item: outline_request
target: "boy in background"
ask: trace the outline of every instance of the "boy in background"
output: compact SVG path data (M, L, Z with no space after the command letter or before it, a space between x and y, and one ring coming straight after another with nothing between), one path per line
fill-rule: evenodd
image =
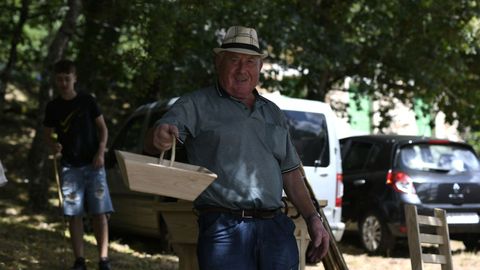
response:
M83 229L83 213L88 212L92 217L92 225L97 243L99 254L99 270L106 270L112 269L108 257L108 244L109 238L107 217L113 210L108 187L106 181L106 175L104 167L104 156L108 135L108 131L102 114L95 100L91 95L81 92L77 92L74 87L76 80L76 68L73 62L68 60L61 60L54 65L54 80L59 96L47 104L44 122L45 139L55 155L61 154L60 174L64 216L68 217L69 228L75 261L72 270L86 270L86 265L84 256ZM51 138L54 132L58 135L57 140Z

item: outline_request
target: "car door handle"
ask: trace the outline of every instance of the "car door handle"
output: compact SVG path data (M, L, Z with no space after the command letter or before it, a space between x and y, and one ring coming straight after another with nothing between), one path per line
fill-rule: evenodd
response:
M360 186L365 184L366 182L366 180L364 179L358 179L353 181L354 186Z
M328 175L328 173L324 173L320 174L320 177L327 177Z

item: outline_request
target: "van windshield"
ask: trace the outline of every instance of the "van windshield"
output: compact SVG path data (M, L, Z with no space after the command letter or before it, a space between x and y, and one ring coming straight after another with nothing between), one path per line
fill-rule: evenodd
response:
M289 126L289 131L294 145L304 166L316 166L327 167L330 162L328 132L325 115L320 113L316 113L308 112L283 110Z
M443 144L439 145L431 144L419 144L415 145L411 145L401 148L400 153L400 158L403 165L411 169L426 170L444 172L456 172L475 171L480 169L480 165L478 160L474 153L470 150L456 145Z

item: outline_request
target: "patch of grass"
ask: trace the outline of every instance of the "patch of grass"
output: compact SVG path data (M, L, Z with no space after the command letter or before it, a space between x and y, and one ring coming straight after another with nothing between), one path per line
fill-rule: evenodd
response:
M70 246L69 235L62 217L55 210L50 213L39 214L29 213L22 204L17 204L15 200L3 199L4 189L0 194L0 240L0 269L68 269L74 260ZM147 253L140 249L132 249L129 245L122 243L120 239L114 239L110 244L110 258L115 269L124 270L138 269L153 270L169 270L178 269L178 259L175 255L161 254L153 254ZM94 236L89 233L84 236L85 244L85 253L87 260L87 266L92 269L97 269L97 251ZM16 185L9 182L9 186Z
M31 212L27 207L28 200L26 175L25 171L27 155L32 140L34 136L33 121L23 115L9 114L1 116L0 145L1 160L6 170L6 174L9 181L6 185L0 188L0 269L12 270L31 269L43 270L48 269L68 269L72 264L74 259L70 245L70 241L63 218L59 212L55 180L50 179L51 187L48 195L51 206L47 211L40 213ZM143 269L148 270L169 270L178 269L178 257L171 254L162 254L151 247L147 248L143 247L141 243L130 246L124 240L126 236L122 234L122 238L115 236L111 237L109 253L114 269L121 270ZM84 238L85 242L85 252L88 269L97 269L97 250L93 233L87 233Z

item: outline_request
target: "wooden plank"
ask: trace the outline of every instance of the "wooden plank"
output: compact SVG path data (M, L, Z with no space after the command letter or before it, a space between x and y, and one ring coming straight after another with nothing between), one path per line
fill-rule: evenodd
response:
M182 199L192 201L216 179L216 175L205 168L188 164L177 162L173 162L173 167L168 165L169 161L164 160L158 165L158 159L151 157L117 150L115 152L124 181L127 182L130 189L136 191Z
M453 270L449 236L448 225L446 219L446 211L438 208L434 209L434 216L418 215L417 210L415 205L405 205L405 212L408 234L408 240L409 244L412 268L414 270L423 270L423 263L441 264L441 270ZM421 243L432 244L438 248L439 254L428 254L422 253ZM420 234L419 229L420 225L418 224L437 227L435 229L435 234ZM420 260L418 257L420 254Z
M199 269L196 249L196 244L188 244L182 243L184 244L173 244L172 246L175 251L180 259L179 260L179 270L197 270Z
M445 256L445 262L442 266L442 270L449 270L453 269L453 266L451 252L449 236L449 232L448 225L446 219L446 211L442 209L436 208L434 210L434 215L442 221L444 226L438 227L437 230L437 234L443 237L444 244L440 245L439 246L439 253Z
M156 209L160 210L165 221L167 225L169 234L169 239L171 243L180 244L196 244L198 236L197 217L193 211L193 202L188 202L183 201L179 202L159 203Z
M417 211L416 206L406 204L404 207L407 226L408 243L412 270L423 270L422 257L421 258L422 250L421 245L419 240L420 236L420 231L419 226L417 222Z
M418 215L418 217L417 219L419 224L426 225L435 226L439 226L437 227L443 226L443 224L441 220L439 218L431 216Z
M422 258L423 262L427 263L436 264L445 264L446 262L446 256L437 254L422 254Z
M112 221L115 225L115 228L126 230L132 230L138 233L146 234L157 237L160 237L159 228L158 214L154 207L157 203L152 200L151 201L147 200L142 201L132 198L115 197L113 201L114 204L115 212L111 217Z
M421 233L420 236L420 241L421 243L434 244L444 244L445 241L443 236L441 235L427 234Z
M299 257L299 270L304 269L305 269L306 263L306 258L305 254L308 246L308 244L310 241L307 228L303 218L299 218L294 220L295 226L296 226L295 231L294 233L296 238L298 251L299 251L299 254L303 254Z

